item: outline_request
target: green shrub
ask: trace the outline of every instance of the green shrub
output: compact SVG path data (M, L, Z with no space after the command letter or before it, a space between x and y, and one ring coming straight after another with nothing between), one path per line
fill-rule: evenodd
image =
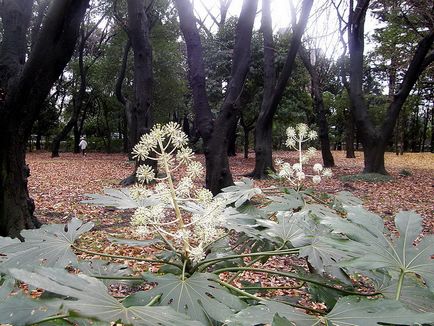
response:
M388 182L393 180L393 179L390 175L386 175L375 173L360 173L362 174L347 175L339 177L340 180L345 182L349 182L360 181L376 183L383 182Z

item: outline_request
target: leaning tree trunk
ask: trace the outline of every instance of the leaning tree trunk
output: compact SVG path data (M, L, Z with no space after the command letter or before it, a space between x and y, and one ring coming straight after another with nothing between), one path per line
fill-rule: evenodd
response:
M5 98L0 101L0 236L18 236L21 229L38 227L39 224L33 215L34 205L28 193L27 182L29 171L25 163L25 145L30 136L33 125L37 119L43 103L54 83L59 77L72 55L78 35L79 27L89 0L57 0L51 3L37 42L33 46L32 51L25 63L26 36L27 32L26 21L18 19L16 14L22 12L24 2L31 5L31 1L4 0L0 3L3 27L5 32L0 52L0 87L5 91ZM4 70L9 72L15 71L10 75L2 74ZM14 17L12 20L4 19L5 16ZM14 61L18 54L21 59ZM24 42L24 46L20 46L20 40Z
M295 60L308 19L313 2L313 0L304 0L302 4L302 11L298 23L294 25L294 30L290 46L288 50L284 66L275 86L273 81L269 82L271 77L274 73L274 65L272 61L274 60L272 34L270 39L271 25L271 21L270 12L263 12L263 17L267 17L263 20L264 40L264 73L265 79L264 84L271 83L271 96L266 96L265 91L255 130L255 168L249 175L255 178L263 178L268 176L268 172L274 170L272 162L272 122L285 89L294 67ZM268 5L268 0L263 3Z
M218 116L214 122L206 92L205 72L202 48L200 37L193 12L192 3L188 0L177 0L176 4L180 19L180 25L187 47L189 74L189 79L193 95L193 102L196 115L196 125L203 140L206 163L206 185L213 194L218 194L222 188L233 185L233 179L230 171L227 153L230 128L238 118L239 104L239 99L249 67L250 51L252 31L257 5L257 0L244 0L236 31L235 42L232 60L231 78L225 100Z

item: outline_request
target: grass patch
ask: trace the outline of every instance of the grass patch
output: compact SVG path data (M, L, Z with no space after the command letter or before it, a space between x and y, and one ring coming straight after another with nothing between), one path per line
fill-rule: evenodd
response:
M342 181L347 182L362 181L375 183L392 181L393 179L390 175L386 175L375 173L361 173L363 174L358 174L341 176L339 179Z

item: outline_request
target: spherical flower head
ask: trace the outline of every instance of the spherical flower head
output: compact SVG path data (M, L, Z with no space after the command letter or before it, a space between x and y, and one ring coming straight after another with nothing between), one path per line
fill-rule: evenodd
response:
M292 169L295 171L302 171L302 165L299 163L295 163L294 165L293 163Z
M321 181L321 177L320 175L316 175L312 177L312 180L314 184L319 184Z
M318 135L316 131L312 130L308 132L308 137L310 140L314 140L318 138Z
M171 136L175 135L182 131L181 127L178 123L174 122L170 122L166 124L162 127L164 134L170 137Z
M290 148L296 148L296 143L295 139L291 138L288 138L285 143L286 146Z
M292 139L296 138L296 130L292 127L288 127L286 130L286 134L288 138L292 138Z
M187 147L183 147L177 152L176 156L177 160L183 164L189 164L194 157L194 155L191 149Z
M134 159L145 160L148 158L150 151L150 149L148 145L143 143L144 142L140 142L134 146L132 153L134 155L132 155Z
M164 182L161 182L157 183L154 189L156 195L162 202L166 204L171 202L172 200L172 199L169 188L168 187Z
M281 168L278 174L281 177L287 178L291 178L293 176L294 172L294 171L289 163L285 163L283 164L282 164Z
M322 171L323 170L323 166L319 163L315 163L317 164L314 164L313 169L314 172L318 173Z
M307 125L308 124L300 123L296 125L296 131L298 132L299 138L305 138L309 130L309 129Z
M203 175L204 171L203 167L201 163L196 161L192 161L187 167L187 175L192 179L200 177Z
M275 165L279 167L280 166L285 162L281 159L279 158L278 158L276 159L275 160Z
M183 228L185 229L181 229L177 230L175 234L174 235L175 241L176 239L179 243L180 242L188 241L191 235L191 232L187 229Z
M298 172L296 172L296 177L299 181L303 181L305 178L305 173L300 171Z
M188 177L183 177L179 182L176 189L176 194L181 196L182 197L188 197L190 194L190 190L191 190L193 186L193 182L191 178L187 176Z
M203 204L207 204L211 202L213 198L213 196L212 192L207 189L203 188L201 189L199 189L196 193L196 199L199 203Z
M187 136L184 132L180 131L176 133L175 132L172 136L171 134L171 141L174 147L179 148L181 148L187 145L188 141L188 137Z
M331 169L327 168L322 171L322 176L325 177L332 177L333 174Z
M162 152L164 153L158 154L157 158L158 160L159 166L164 167L164 163L165 161L168 165L170 170L172 169L174 164L173 161L172 155L168 154L170 153ZM164 170L164 169L165 168L161 169Z
M152 193L151 191L150 191L146 188L140 185L134 185L134 186L130 188L129 192L131 197L133 200L138 201L148 198Z
M204 249L202 243L201 243L196 247L191 247L189 251L189 255L190 259L194 262L198 262L202 260L206 257Z
M152 233L146 225L141 225L137 227L136 230L135 230L138 235L143 236L147 236Z
M153 180L155 175L153 168L150 166L143 164L137 168L136 175L137 178L139 182L149 182Z
M311 157L315 155L317 150L313 147L309 147L307 150L306 155L309 155L307 156Z
M162 124L155 124L152 128L149 134L150 134L150 136L158 142L158 141L162 141L165 137L166 132L164 128L160 125Z
M151 214L149 208L145 207L138 207L134 213L131 219L131 225L134 226L140 226L147 225L151 220Z

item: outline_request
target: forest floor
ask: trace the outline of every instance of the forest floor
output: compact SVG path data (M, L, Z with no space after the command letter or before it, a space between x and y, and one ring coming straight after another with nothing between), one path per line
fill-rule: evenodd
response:
M102 193L105 188L120 187L119 182L133 171L133 163L127 161L126 156L121 154L112 154L90 153L84 157L79 154L63 153L60 158L51 158L50 153L44 152L32 152L27 155L27 161L31 169L31 175L29 179L29 189L31 197L35 200L37 217L44 223L64 223L74 216L87 221L91 220L96 223L97 229L109 232L122 232L129 228L129 215L124 212L81 204L80 201L86 199L85 194ZM344 151L334 151L333 155L337 166L333 168L333 177L322 181L319 185L308 185L319 191L334 193L344 190L349 191L363 200L365 206L383 217L387 221L392 219L395 214L401 210L413 210L424 216L424 233L434 233L434 153L405 153L402 157L391 153L386 153L386 168L392 178L388 181L373 181L353 180L349 176L360 173L363 167L363 153L356 152L356 159L346 159ZM234 179L240 179L245 174L253 170L254 162L254 154L246 160L241 153L229 159ZM274 152L274 157L293 163L295 159L293 152ZM270 186L274 180L254 181L260 187ZM319 154L311 162L321 162ZM203 161L203 156L198 155L198 159Z
M31 196L35 201L37 218L44 223L66 223L74 216L84 221L93 221L95 225L94 230L82 236L81 245L91 250L118 255L149 255L151 249L111 244L107 239L109 236L132 238L134 229L129 224L132 211L120 211L109 208L97 207L79 203L86 198L85 194L102 193L105 188L120 187L119 182L133 171L134 164L127 161L126 155L91 153L84 157L80 154L62 153L60 158L51 158L50 153L44 152L32 152L27 155L27 161L30 166L29 190ZM424 233L434 233L434 153L405 153L402 157L391 153L386 153L386 167L391 177L389 181L376 182L353 180L350 176L361 172L363 165L363 154L357 151L355 159L345 159L345 152L333 152L336 167L332 169L334 176L330 179L325 180L318 185L309 185L322 192L334 193L344 190L349 191L363 200L365 206L383 217L387 226L393 229L393 216L401 210L413 210L422 215L424 220ZM245 160L240 152L236 157L230 159L231 170L235 179L240 179L245 174L253 170L255 156L251 153L249 158ZM246 279L259 279L270 286L278 284L287 284L288 280L264 278L260 275L246 275ZM279 158L292 163L296 162L295 153L282 151L273 153L275 158ZM147 263L128 261L128 265L134 269L144 270L157 268ZM283 269L293 262L278 259L271 262L274 268ZM256 181L257 186L267 187L272 184L272 180ZM270 295L292 294L286 291L270 293ZM319 152L312 162L321 162ZM82 258L95 258L91 255L83 255ZM198 159L203 161L204 157L199 155ZM118 289L119 293L127 290Z

